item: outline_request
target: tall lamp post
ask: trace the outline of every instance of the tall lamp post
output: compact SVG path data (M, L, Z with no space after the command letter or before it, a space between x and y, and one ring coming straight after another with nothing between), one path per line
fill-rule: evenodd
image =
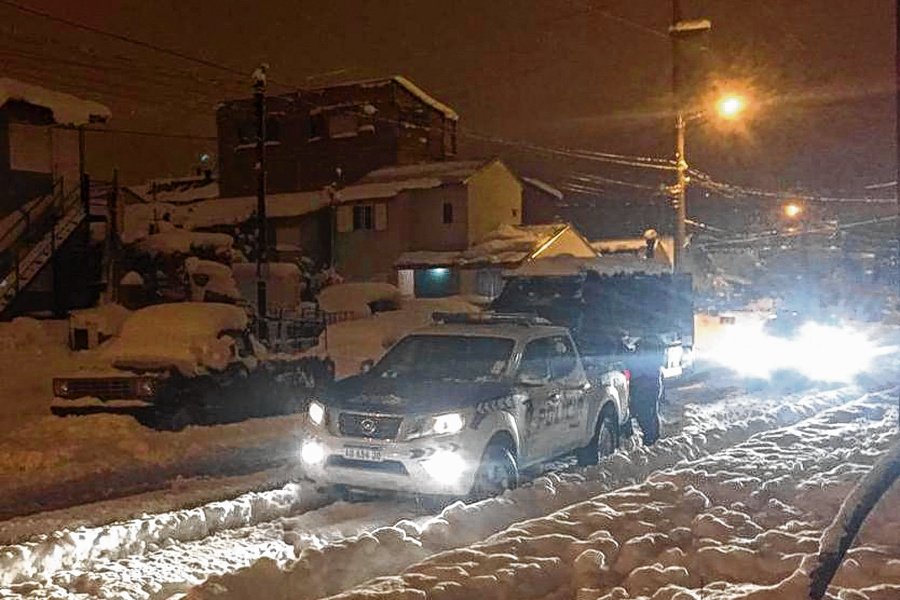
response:
M677 272L683 269L684 250L686 242L686 189L689 181L688 174L688 164L685 157L685 137L686 121L682 64L683 43L711 30L711 23L707 20L684 20L679 0L673 0L673 21L669 31L672 42L673 61L672 80L675 115L676 146L675 151L676 181L672 196L673 207L675 211L673 267Z

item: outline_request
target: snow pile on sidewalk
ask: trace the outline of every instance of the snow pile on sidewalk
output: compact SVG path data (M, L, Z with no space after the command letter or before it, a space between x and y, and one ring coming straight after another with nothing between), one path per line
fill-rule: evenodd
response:
M249 526L291 514L302 509L308 510L324 503L326 499L311 489L292 483L273 491L247 493L233 499L214 502L193 508L151 515L98 527L83 527L49 536L43 535L21 544L4 547L0 557L0 595L7 597L3 588L28 587L21 582L47 581L52 578L55 584L77 589L83 593L97 592L90 575L77 572L63 572L77 565L93 561L110 560L150 551L162 544L193 541L207 537L220 531Z
M359 283L344 283L329 286L322 290L317 298L320 308L327 313L339 313L344 312L353 313L356 318L362 318L372 315L370 307L371 303L385 302L399 304L401 297L399 289L392 284L375 282L361 282Z
M841 405L858 397L859 392L851 387L840 390L809 395L743 403L731 421L720 419L729 409L713 405L709 416L702 416L708 407L695 407L698 414L681 435L663 439L653 447L633 446L627 451L619 452L599 466L572 473L551 473L501 497L470 505L457 503L445 509L439 517L421 525L405 522L317 550L304 550L296 563L283 568L274 562L263 559L250 568L228 575L214 578L191 593L190 599L242 600L255 598L261 588L275 596L282 594L297 600L316 598L339 592L373 577L393 573L439 552L476 542L516 522L537 517L618 487L642 481L653 472L704 456L750 438L753 434L797 422L827 408ZM883 405L893 396L889 393L871 401L883 417L886 411ZM539 579L552 575L533 565L527 571ZM485 592L467 588L466 593L454 597L474 597ZM417 597L413 592L398 592L396 597ZM558 558L547 562L547 569L552 566L563 561ZM653 520L652 505L643 517ZM455 567L448 572L460 572ZM556 533L548 528L546 534Z

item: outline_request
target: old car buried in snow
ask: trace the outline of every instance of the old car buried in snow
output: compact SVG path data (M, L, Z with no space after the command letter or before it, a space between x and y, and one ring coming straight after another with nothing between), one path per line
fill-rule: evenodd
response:
M307 476L322 487L342 494L382 490L420 495L485 497L516 485L520 471L573 451L581 464L593 464L618 446L620 434L626 434L630 418L628 374L612 363L587 371L567 330L537 318L518 315L436 315L437 323L400 339L381 360L359 375L336 382L310 403L299 455Z
M96 368L53 379L53 411L58 416L103 411L131 411L143 421L167 428L178 429L189 424L203 424L232 421L253 416L262 416L302 409L313 389L333 377L327 362L314 358L300 358L270 354L249 332L247 313L242 307L227 304L190 302L156 305L137 310L127 318L120 334L96 350Z

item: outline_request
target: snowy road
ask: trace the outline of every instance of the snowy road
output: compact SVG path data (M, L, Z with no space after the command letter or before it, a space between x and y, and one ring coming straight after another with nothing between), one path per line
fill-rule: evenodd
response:
M752 435L797 423L828 409L857 401L866 391L857 387L809 391L789 397L770 392L747 393L725 379L696 383L674 391L666 408L665 439L650 449L633 442L599 468L547 474L504 497L473 505L454 504L438 516L426 515L415 504L392 501L329 505L306 484L292 484L226 499L228 490L253 489L252 477L185 486L184 490L119 500L1 523L0 539L17 542L0 548L0 595L5 598L166 598L214 578L190 594L203 599L214 589L235 598L249 597L263 579L269 591L291 592L291 597L312 598L337 593L377 576L395 574L437 552L473 543L525 519L532 519L608 491L644 481L650 474L685 461L712 455L749 439ZM892 382L871 382L873 389L887 389ZM206 502L218 485L221 500ZM194 506L165 513L165 506ZM142 509L147 515L131 517ZM267 477L257 476L262 486Z

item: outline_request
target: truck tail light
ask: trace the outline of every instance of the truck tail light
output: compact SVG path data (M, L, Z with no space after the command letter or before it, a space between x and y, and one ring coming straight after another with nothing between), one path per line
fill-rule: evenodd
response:
M135 392L138 397L152 397L156 392L156 380L152 378L140 378L136 380L135 387Z
M68 381L60 379L53 379L53 391L55 396L64 397L68 395L69 391L69 386Z

